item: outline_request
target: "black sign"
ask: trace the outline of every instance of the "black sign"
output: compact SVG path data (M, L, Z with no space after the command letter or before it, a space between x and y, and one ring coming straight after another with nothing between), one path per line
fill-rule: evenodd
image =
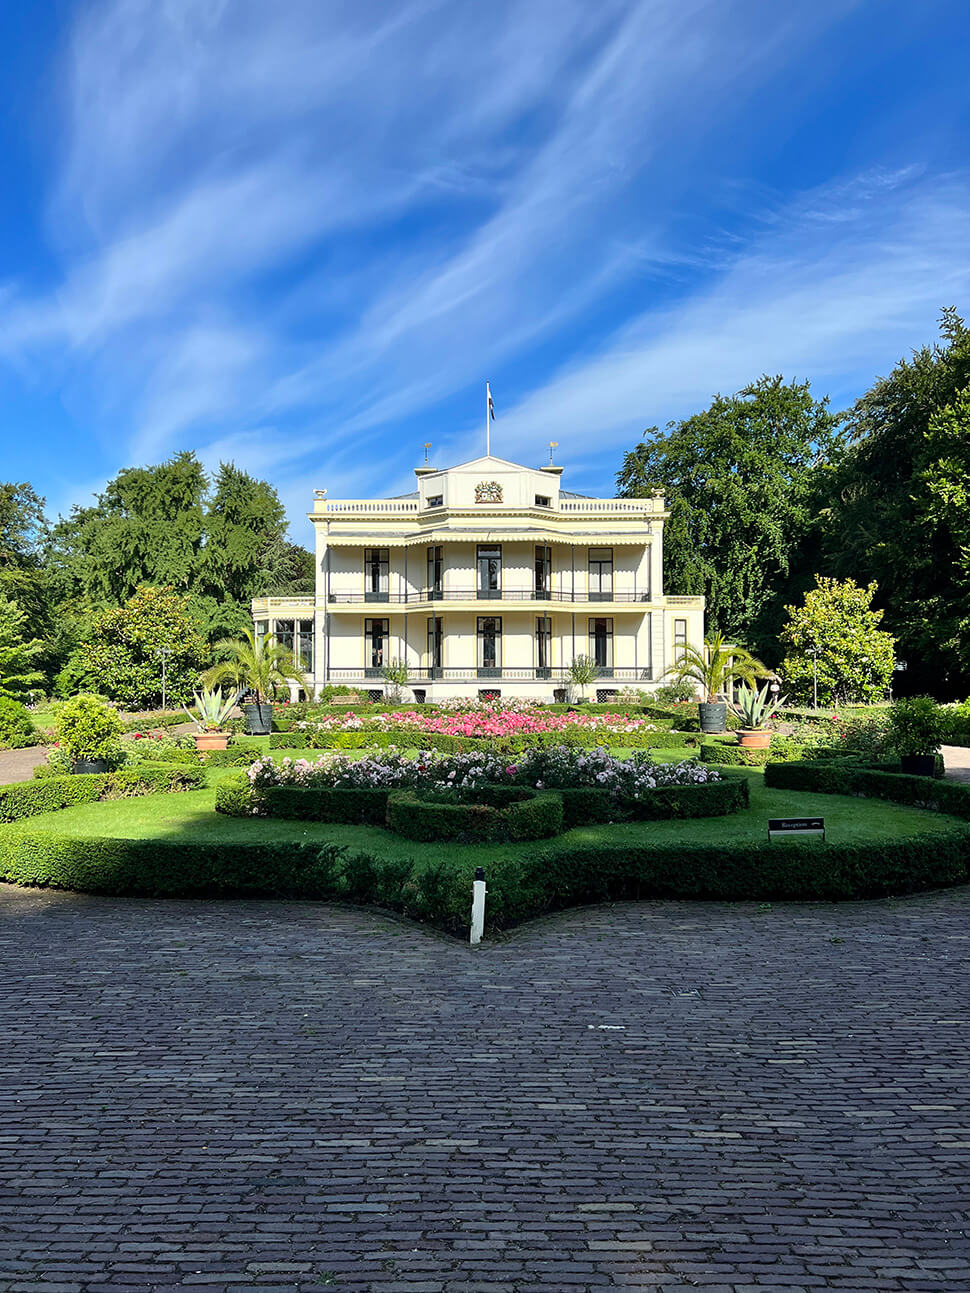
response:
M824 818L818 817L803 818L769 819L768 826L769 832L773 833L819 831L825 831Z

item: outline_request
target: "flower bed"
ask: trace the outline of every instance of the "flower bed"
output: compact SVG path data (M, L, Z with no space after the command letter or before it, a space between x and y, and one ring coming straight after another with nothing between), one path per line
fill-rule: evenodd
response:
M528 735L575 732L593 734L600 742L609 737L613 744L628 744L614 738L663 730L660 724L626 712L588 713L574 712L552 712L535 706L507 705L497 709L482 703L480 707L430 713L411 710L399 710L362 716L352 712L296 722L291 730L305 733L310 741L317 734L334 734L354 732L392 733L403 737L413 733L416 745L424 735L440 735L490 741Z
M437 838L424 824L419 835L410 835L404 811L394 796L401 792L457 811L438 814L432 806L414 811L423 822L439 817L442 831L453 821L465 820L467 825L439 838L484 838L508 839L541 837L510 832L508 825L481 813L481 831L470 820L484 806L499 812L520 793L558 791L558 808L543 808L541 836L584 822L718 815L739 810L747 801L747 783L740 781L725 782L719 773L690 761L678 764L656 764L639 754L619 760L604 750L586 751L562 747L527 752L515 763L485 752L448 756L426 753L413 760L396 751L360 760L334 755L315 761L284 759L279 765L268 755L254 762L245 781L235 779L218 787L216 810L230 816L290 817L304 820L378 823L420 840ZM523 822L532 821L530 811L520 812Z
M548 749L528 750L513 762L489 750L445 755L426 751L413 760L394 748L375 756L355 759L339 755L325 755L314 761L285 758L278 763L269 754L255 761L249 769L249 782L255 791L274 786L322 787L347 789L404 788L419 790L434 786L472 792L480 786L515 783L539 789L554 788L597 787L632 799L661 786L701 785L720 780L720 773L692 762L656 764L639 752L626 759L613 758L606 749L585 750L559 746Z

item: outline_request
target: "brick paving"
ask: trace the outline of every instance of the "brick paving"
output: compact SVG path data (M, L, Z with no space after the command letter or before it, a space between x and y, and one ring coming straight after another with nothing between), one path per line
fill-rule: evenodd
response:
M375 914L308 904L134 902L0 888L0 1288L5 1293L170 1289L456 1293L620 1289L947 1291L970 1287L970 1058L967 1047L970 890L890 902L805 907L653 903L586 909L537 923L476 951Z
M942 751L944 761L945 773L948 778L970 784L970 748L965 747L943 746Z

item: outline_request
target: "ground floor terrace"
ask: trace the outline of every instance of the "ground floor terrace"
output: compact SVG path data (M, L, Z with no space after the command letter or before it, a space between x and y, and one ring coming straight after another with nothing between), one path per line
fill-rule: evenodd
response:
M306 903L138 901L0 888L0 993L4 1062L0 1287L13 1293L151 1289L520 1293L524 1290L856 1290L940 1293L970 1286L970 1067L965 1046L970 894L965 888L891 901L809 905L639 903L577 910L529 925L478 950L372 913Z

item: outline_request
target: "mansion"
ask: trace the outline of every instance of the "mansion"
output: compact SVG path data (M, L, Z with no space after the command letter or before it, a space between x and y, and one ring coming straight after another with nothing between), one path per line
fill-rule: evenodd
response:
M605 701L623 687L655 688L683 644L703 646L704 598L664 594L662 572L664 501L660 496L642 499L597 499L561 489L562 467L527 468L490 455L444 470L416 468L417 490L399 498L336 501L318 490L310 518L315 530L316 595L255 598L252 607L258 640L269 635L293 649L305 674L304 695L315 696L326 685L345 685L378 698L384 691L383 669L393 661L406 663L416 701L499 695L504 699L566 699L572 660L588 655L597 665L597 678L586 691Z

